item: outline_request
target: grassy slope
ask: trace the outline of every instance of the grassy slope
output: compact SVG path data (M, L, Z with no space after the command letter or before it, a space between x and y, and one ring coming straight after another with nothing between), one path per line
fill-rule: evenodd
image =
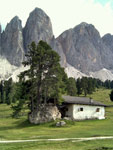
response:
M20 119L12 119L11 116L12 111L8 108L10 107L5 105L0 105L0 139L4 140L19 139L27 139L48 138L64 138L68 137L72 138L76 137L80 137L101 136L106 136L113 135L113 108L107 108L106 111L106 119L104 120L89 120L78 122L69 122L67 126L59 128L54 126L55 123L53 122L41 125L32 125L27 122L27 117L24 117ZM100 141L91 141L76 143L72 143L72 141L68 142L35 142L25 143L5 144L0 144L0 150L21 150L28 150L28 149L32 150L39 149L44 150L42 149L51 150L62 150L67 149L72 150L76 149L83 150L88 150L95 149L99 147L112 147L113 149L113 140L104 140ZM90 96L94 99L105 103L106 104L113 104L111 101L110 103L109 96L110 90L104 90L102 89Z

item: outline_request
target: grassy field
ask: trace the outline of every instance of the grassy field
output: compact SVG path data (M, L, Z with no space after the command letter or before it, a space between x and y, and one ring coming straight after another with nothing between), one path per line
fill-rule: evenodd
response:
M68 138L85 137L106 136L113 136L113 107L106 108L106 119L104 120L87 120L78 122L74 122L68 121L66 126L64 127L55 127L55 122L52 122L40 125L31 125L27 120L27 116L25 116L19 119L12 119L11 117L12 111L9 106L2 104L0 106L0 140L8 140L29 139L38 139L59 138ZM59 141L45 142L38 142L20 143L0 144L0 150L66 150L64 149L71 150L76 150L74 149L81 150L113 150L113 140L108 139L110 140L97 140L93 141L77 142L72 142L72 140L68 141L69 142L65 141L57 142ZM110 90L106 90L102 89L95 92L95 93L90 96L91 97L96 100L100 101L106 104L113 105L113 103L110 101L109 96Z

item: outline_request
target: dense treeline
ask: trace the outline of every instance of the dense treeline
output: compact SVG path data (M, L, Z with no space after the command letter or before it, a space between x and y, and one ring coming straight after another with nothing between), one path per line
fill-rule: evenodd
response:
M88 94L92 94L95 90L97 88L101 88L103 87L109 89L113 89L113 81L106 80L105 82L100 81L102 80L97 79L84 77L80 79L79 77L76 81L74 78L71 77L69 78L68 79L66 75L64 75L63 81L60 88L61 92L61 94L65 94L73 96L80 96L82 93L85 97ZM28 97L29 99L31 93L28 92L30 92L30 88L31 84L30 81L22 82L20 82L14 83L11 78L9 80L5 81L1 81L0 84L0 103L5 103L9 105L10 104L14 103L19 100L23 101L21 100L25 99L28 100ZM48 99L52 98L52 90L54 89L50 89L49 88L47 97ZM43 90L42 97L44 97L44 92Z

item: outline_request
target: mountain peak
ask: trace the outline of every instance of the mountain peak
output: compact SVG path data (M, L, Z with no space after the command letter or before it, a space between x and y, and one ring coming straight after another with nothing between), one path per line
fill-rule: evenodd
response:
M113 35L109 34L111 33L106 33L108 34L105 34L102 38L103 41L106 46L110 48L109 49L113 52Z
M80 27L84 28L89 27L95 28L94 25L86 23L87 22L82 22L76 26L75 25L75 29L76 27Z
M19 23L20 25L21 21L18 16L16 16L12 18L10 22L12 24Z
M83 26L88 26L89 24L85 22L81 22L80 25Z
M13 22L15 20L19 20L19 18L20 17L16 16L12 18Z
M102 38L104 40L105 39L109 39L110 40L113 36L113 35L112 35L109 33L105 34Z
M78 29L78 30L82 29L87 30L96 30L97 32L97 30L94 25L86 23L87 22L83 22L78 25L74 27L74 29Z
M1 48L2 52L2 55L6 57L4 58L8 58L6 59L13 65L20 66L22 61L23 61L24 55L23 43L23 39L22 28L21 21L18 16L15 16L7 25L4 32L2 34L2 41L1 39L2 43L1 41L2 49Z
M36 7L30 14L30 16L41 17L48 17L49 18L45 12L40 8L38 8Z
M35 41L37 43L41 40L45 41L49 44L52 38L53 38L53 34L51 21L49 17L47 15L43 10L39 8L35 8L30 14L25 26L24 31L24 45L26 50L27 50L27 46L33 41Z
M45 12L40 8L36 7L32 12Z
M7 25L5 30L9 30L10 29L15 30L19 29L22 30L22 23L18 16L14 16L16 17L13 17L9 23Z

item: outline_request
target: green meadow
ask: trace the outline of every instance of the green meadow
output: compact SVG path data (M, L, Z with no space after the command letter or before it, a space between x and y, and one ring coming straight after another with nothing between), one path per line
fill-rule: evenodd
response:
M104 120L89 120L73 122L71 121L67 121L67 125L64 127L57 127L55 126L55 122L51 122L44 124L38 125L34 125L30 124L27 120L27 115L25 115L19 119L15 119L11 117L12 111L10 107L10 106L4 104L0 104L0 141L3 140L20 140L37 139L42 139L69 138L90 137L109 136L113 136L113 107L107 107L106 110L106 119ZM1 144L0 142L0 150L66 150L64 149L71 150L113 150L113 139L108 139L104 140L98 140L90 141L78 142L73 140L65 141L45 141L35 142L15 143L8 143ZM109 105L113 105L113 102L110 101L109 96L110 90L101 89L89 96L91 97L95 100L102 102Z

